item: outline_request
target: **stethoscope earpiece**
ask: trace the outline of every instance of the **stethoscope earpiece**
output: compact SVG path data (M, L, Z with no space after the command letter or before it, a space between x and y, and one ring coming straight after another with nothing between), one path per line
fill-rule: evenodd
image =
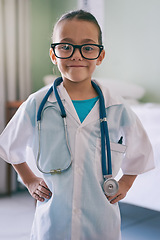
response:
M119 186L118 182L114 179L112 178L110 178L106 180L105 181L103 185L103 189L106 195L109 196L113 196L118 192Z

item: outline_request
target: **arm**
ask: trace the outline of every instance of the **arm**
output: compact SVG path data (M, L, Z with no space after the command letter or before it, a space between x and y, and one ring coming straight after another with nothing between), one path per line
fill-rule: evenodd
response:
M48 187L42 178L37 177L31 170L25 161L24 163L18 164L14 164L13 166L16 171L20 176L23 182L27 188L32 197L42 202L46 199L43 198L51 199L50 198L52 194Z
M119 189L116 195L108 197L107 197L110 202L111 203L113 204L123 199L124 198L131 187L133 183L137 176L138 175L123 175L119 181Z

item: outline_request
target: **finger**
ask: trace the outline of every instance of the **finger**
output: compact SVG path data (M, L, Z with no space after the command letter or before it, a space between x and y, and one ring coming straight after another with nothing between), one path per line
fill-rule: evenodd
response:
M37 189L37 192L35 193L37 193L41 196L45 198L50 199L52 195L52 192L48 189L45 188L40 185L39 185Z
M38 190L46 194L47 195L51 196L51 191L48 189L47 189L41 185L40 184L37 188Z
M45 199L41 197L35 193L34 194L33 192L32 197L39 201L44 202Z
M114 198L109 202L112 204L114 204L118 202L123 198L122 195L118 195L118 196Z
M38 189L36 189L34 193L38 195L39 197L43 198L50 199L51 196L46 194Z
M52 192L50 190L44 181L40 183L39 186L43 187L45 189L49 192Z
M112 196L107 196L106 194L107 199L110 201L120 195L118 194L116 194Z
M44 181L45 180L42 180L39 185L40 185L47 189L48 191L49 189L47 185Z
M43 193L47 196L51 197L52 195L52 193L48 187L45 183L44 181L40 183L37 189Z
M117 203L119 200L118 201L119 196L116 197L110 200L110 203L113 204Z

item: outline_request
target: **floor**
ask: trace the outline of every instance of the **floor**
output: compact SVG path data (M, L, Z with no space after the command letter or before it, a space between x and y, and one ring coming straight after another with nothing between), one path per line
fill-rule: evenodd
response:
M32 224L34 214L35 204L34 200L30 196L27 192L22 192L20 193L12 194L12 197L1 197L0 200L0 240L28 240ZM122 240L160 240L160 212L153 211L146 209L127 204L123 203L120 203L120 207L122 219Z
M35 207L35 203L34 201L28 193L29 192L22 192L20 193L12 194L11 197L1 197L0 200L0 240L29 240L29 237L33 219Z
M120 207L122 220L122 228L121 226L122 232L122 240L160 240L160 212L155 211L144 208L131 205L123 203L120 203Z

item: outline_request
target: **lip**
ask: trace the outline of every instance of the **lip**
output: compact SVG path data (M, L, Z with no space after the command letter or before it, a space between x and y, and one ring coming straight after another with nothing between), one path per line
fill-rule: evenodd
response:
M84 65L68 65L68 67L73 68L82 68L87 66Z

